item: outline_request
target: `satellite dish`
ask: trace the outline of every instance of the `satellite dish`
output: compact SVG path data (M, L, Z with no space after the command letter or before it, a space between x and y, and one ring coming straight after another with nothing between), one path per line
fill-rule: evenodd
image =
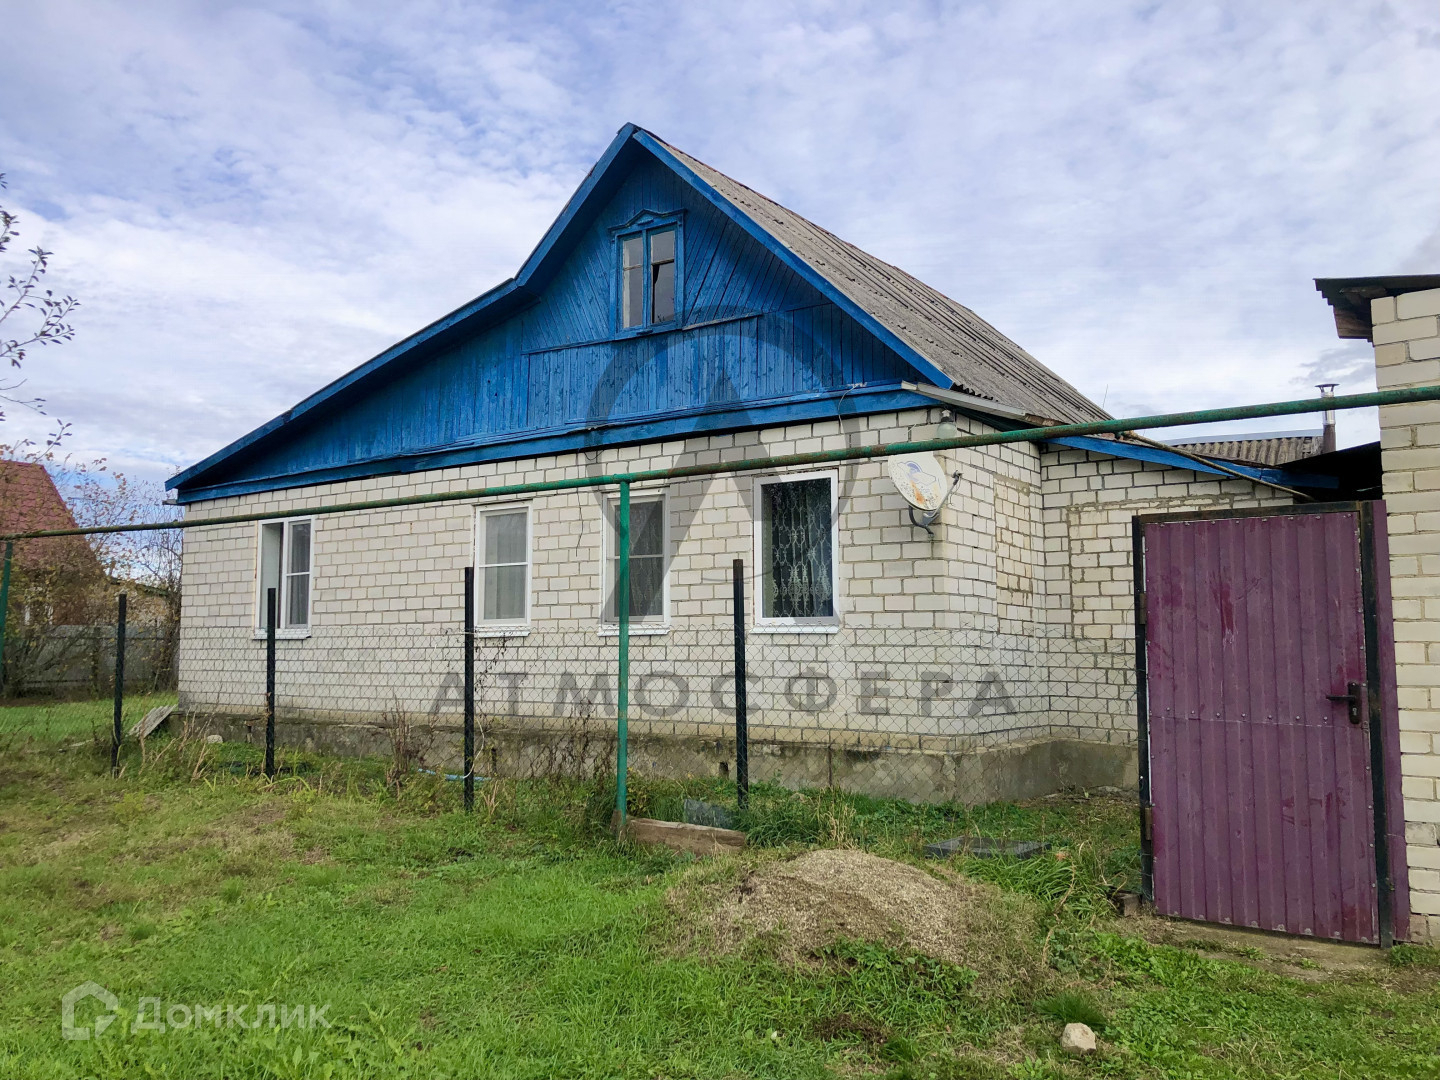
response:
M936 518L960 478L959 471L949 477L933 453L921 452L894 456L888 459L888 473L897 490L911 507L910 515L912 523L930 531L929 526ZM921 515L917 520L915 510L920 511Z
M888 470L892 481L901 495L911 506L925 513L931 513L940 509L948 494L950 479L932 452L923 452L892 457L888 460Z

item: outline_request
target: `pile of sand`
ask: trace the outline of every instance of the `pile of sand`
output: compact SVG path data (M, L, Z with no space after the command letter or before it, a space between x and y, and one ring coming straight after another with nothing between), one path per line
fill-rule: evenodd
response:
M764 934L779 939L781 954L791 960L806 960L823 946L841 938L904 946L941 960L976 969L984 979L1011 980L1034 965L1034 914L1024 899L1005 895L994 887L947 873L940 878L915 867L854 850L816 850L790 860L772 863L747 873L737 885L717 897L711 914L717 947L729 952Z

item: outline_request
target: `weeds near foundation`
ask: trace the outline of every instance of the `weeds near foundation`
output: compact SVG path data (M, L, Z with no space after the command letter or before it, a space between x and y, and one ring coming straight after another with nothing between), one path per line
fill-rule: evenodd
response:
M1390 964L1397 967L1440 968L1440 947L1419 945L1397 944L1390 951L1387 958Z
M399 797L403 785L413 782L415 771L433 750L437 734L436 726L428 721L418 723L396 698L389 708L382 713L381 722L390 739L391 755L384 782Z

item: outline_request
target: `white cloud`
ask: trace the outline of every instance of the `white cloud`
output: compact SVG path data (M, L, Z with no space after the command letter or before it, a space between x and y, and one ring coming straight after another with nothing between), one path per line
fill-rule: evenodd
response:
M35 356L29 385L76 427L76 446L152 476L201 458L367 357L513 273L620 123L631 119L942 289L989 319L1118 415L1305 395L1332 362L1346 390L1366 382L1310 282L1314 276L1440 270L1440 19L1432 4L784 4L407 4L138 5L71 1L30 6L8 15L9 52L0 76L0 160L31 239L56 249L55 282L82 297L76 342ZM14 431L39 431L44 422L14 414Z

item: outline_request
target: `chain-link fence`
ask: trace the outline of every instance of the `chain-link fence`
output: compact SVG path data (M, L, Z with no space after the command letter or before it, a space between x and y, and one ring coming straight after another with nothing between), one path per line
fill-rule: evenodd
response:
M1036 750L1064 738L1078 710L1104 708L1115 679L1111 656L1081 667L1041 633L999 633L983 627L833 628L811 633L744 631L739 657L745 666L744 714L737 707L737 627L733 611L717 616L676 617L664 626L636 625L628 642L627 750L629 774L733 786L744 781L798 790L831 788L914 801L972 803L1042 793L1065 783L1064 769ZM465 679L466 632L454 608L443 618L317 626L302 635L278 632L273 646L274 728L277 746L375 755L462 777L467 693L473 710L473 774L477 777L614 776L621 704L618 633L596 623L475 631L471 685ZM180 709L227 738L263 745L270 720L266 636L262 631L196 624L181 643Z
M705 782L706 789L731 790L747 782L796 790L831 789L920 802L980 802L1031 795L1116 774L1055 761L1053 747L1104 713L1128 714L1128 655L1076 656L1072 639L1031 631L1003 634L982 626L856 628L839 626L808 634L737 625L733 609L723 615L679 617L662 626L638 624L630 631L626 718L629 775ZM460 606L423 621L362 622L277 632L272 646L263 630L195 622L178 645L178 700L157 665L166 654L154 628L129 626L126 636L124 731L130 732L145 710L172 702L192 728L263 748L271 731L277 748L379 756L396 768L431 771L463 779L467 699L473 719L471 774L482 784L487 777L614 777L621 706L618 633L594 624L474 630L470 684L465 678L466 632ZM86 733L75 703L57 699L107 696L88 726L105 734L115 671L115 626L54 633L57 646L34 661L9 725L47 734ZM744 664L744 711L737 708L736 659ZM74 656L61 646L84 643Z

